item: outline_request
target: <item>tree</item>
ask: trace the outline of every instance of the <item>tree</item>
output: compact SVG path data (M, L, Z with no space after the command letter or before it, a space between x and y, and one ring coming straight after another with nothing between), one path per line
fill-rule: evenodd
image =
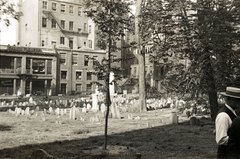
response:
M111 104L111 99L110 97L109 84L116 81L110 81L109 78L111 72L115 72L119 69L111 67L111 62L113 62L112 53L116 52L117 48L116 44L125 34L125 30L130 28L131 21L131 17L128 16L130 13L129 3L119 0L86 0L85 5L86 9L87 9L86 13L88 17L90 17L97 26L98 30L98 46L102 49L107 51L107 58L103 59L102 63L95 61L94 66L98 76L105 79L106 93L106 104L107 108L105 122L105 136L104 149L108 148L107 147L107 134L108 124L109 108Z
M147 34L152 34L152 39L150 42L152 43L153 61L157 63L162 63L162 67L165 72L166 77L164 80L168 90L170 89L178 91L182 89L186 91L185 93L192 93L194 97L198 91L192 91L195 90L200 90L208 95L210 101L211 113L213 120L215 119L218 110L217 95L217 91L223 91L227 85L236 85L239 78L238 74L236 74L239 69L239 57L237 54L239 51L239 29L235 26L239 26L239 1L222 1L206 0L202 1L170 0L162 1L146 1L144 9L145 9L144 20L149 29ZM174 58L179 60L184 59L190 60L191 65L187 70L183 67L179 67L174 60ZM175 81L177 78L178 82Z
M182 13L183 25L185 26L184 35L190 38L186 38L189 43L188 49L192 51L188 53L191 60L193 66L197 66L200 68L201 86L208 95L210 103L211 115L214 121L218 111L217 94L218 91L225 89L225 87L232 83L229 78L236 72L233 69L233 67L239 66L239 62L232 60L238 58L236 53L239 52L233 49L238 45L239 33L235 25L239 25L239 2L235 1L218 1L208 0L206 1L198 1L198 3L182 3L183 5L181 8ZM189 16L187 14L187 5L192 6L189 9L196 11Z
M15 6L17 5L13 2L8 0L0 0L0 21L3 21L5 25L9 26L10 24L10 19L12 18L18 20L20 16L19 12L17 12Z
M139 104L140 108L140 112L148 110L146 108L146 91L145 70L145 52L143 48L142 50L142 45L144 49L144 45L142 42L142 40L143 40L141 32L140 27L141 26L143 22L141 18L141 16L142 0L137 0L136 5L135 22L135 32L136 48L135 52L137 53L133 54L137 57L139 66L139 100L140 100Z

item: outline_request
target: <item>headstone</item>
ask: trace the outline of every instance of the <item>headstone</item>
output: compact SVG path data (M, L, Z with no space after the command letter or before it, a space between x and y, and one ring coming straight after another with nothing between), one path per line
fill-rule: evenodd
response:
M114 79L114 73L112 72L110 72L110 73L109 77L110 75L109 80L109 88L110 94L115 94L114 85L114 81L113 83Z
M111 111L112 118L116 118L116 108L115 103L112 103L110 107L110 111Z
M200 119L196 117L192 116L189 121L190 125L200 125Z
M132 114L128 114L128 119L132 120L133 118Z
M49 107L49 113L51 114L53 110L53 108L51 107Z
M62 109L60 109L60 113L62 117L64 114L64 110Z
M56 115L60 115L60 111L59 108L55 108L57 109L55 111Z
M21 111L21 115L24 115L25 113L26 112L22 109Z
M117 105L116 107L115 105L116 118L119 119L121 118L120 112Z
M75 120L76 118L76 107L74 105L70 110L69 118Z
M104 103L101 104L101 108L100 108L102 113L104 113L106 111L106 107Z
M37 111L39 111L39 107L37 105L36 110Z
M43 121L47 121L46 120L44 112L41 112L41 118Z
M86 107L83 107L82 109L82 113L87 113L87 111Z
M32 104L33 104L33 98L31 96L29 99L29 103Z
M177 117L176 112L172 112L170 115L170 124L178 124L178 115Z
M87 107L88 108L86 109L91 110L91 106L88 102Z
M92 110L94 111L98 111L99 110L98 101L98 97L97 96L99 95L95 94L92 94Z
M147 128L151 128L152 126L151 122L147 122Z
M15 102L15 100L11 101L11 106L14 106Z
M30 115L30 108L28 106L25 110L25 115L28 115L26 116Z
M64 115L68 114L67 113L67 109L64 109Z

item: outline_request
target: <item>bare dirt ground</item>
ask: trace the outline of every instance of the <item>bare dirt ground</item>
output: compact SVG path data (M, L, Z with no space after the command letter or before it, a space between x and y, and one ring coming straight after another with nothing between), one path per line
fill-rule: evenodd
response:
M68 116L60 116L48 114L43 115L42 111L38 111L38 115L26 116L20 116L18 117L13 114L6 112L0 112L0 159L25 159L34 158L32 153L39 149L43 149L53 157L57 159L119 159L131 159L138 158L136 154L140 153L142 159L212 159L216 158L216 154L217 146L215 142L215 137L213 133L214 127L214 123L208 118L201 119L201 123L199 126L195 125L190 125L187 117L183 117L179 116L179 124L173 125L169 125L169 118L171 110L167 107L166 109L132 114L134 118L139 116L141 119L128 119L129 112L121 114L122 119L109 119L108 138L108 149L103 151L104 139L104 119L99 122L90 122L90 117L95 115L93 112L79 114L86 121L78 120L70 120Z

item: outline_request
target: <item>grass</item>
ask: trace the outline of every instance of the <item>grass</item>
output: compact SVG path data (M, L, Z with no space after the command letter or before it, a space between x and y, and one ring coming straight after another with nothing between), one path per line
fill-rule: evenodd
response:
M23 159L29 159L32 153L39 149L43 149L58 159L67 159L71 158L76 159L108 159L125 159L136 158L136 154L140 153L142 159L191 159L212 159L216 158L216 154L217 146L215 142L215 137L213 133L214 127L214 123L208 118L201 120L201 126L191 125L186 117L179 117L179 124L173 125L168 125L169 121L170 109L161 110L145 112L141 114L137 113L131 114L135 117L140 116L140 120L133 120L127 119L128 113L121 113L122 119L109 119L108 128L108 149L103 151L104 139L104 119L100 122L90 122L90 118L96 114L92 112L86 114L80 113L79 116L86 119L85 121L77 120L70 120L68 116L58 116L49 114L45 114L45 121L42 120L40 116L33 115L28 117L24 116L17 117L12 114L5 112L0 112L0 134L1 138L0 147L0 158ZM151 127L147 127L147 123L151 123ZM164 123L159 121L164 119Z

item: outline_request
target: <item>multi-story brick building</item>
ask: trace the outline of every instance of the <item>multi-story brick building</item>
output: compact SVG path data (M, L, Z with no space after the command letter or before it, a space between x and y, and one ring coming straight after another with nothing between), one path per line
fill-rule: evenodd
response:
M18 36L19 42L21 46L30 46L37 47L52 46L62 44L67 46L71 49L77 49L83 46L87 46L91 48L95 49L94 39L95 35L94 31L95 31L93 22L84 14L84 7L81 0L26 0L22 1L20 0L19 5L19 11L23 14L19 21L18 31L19 35Z
M94 71L92 67L92 58L96 59L101 61L105 55L105 51L95 51L87 47L83 47L80 49L73 50L61 45L56 47L55 49L50 48L30 47L9 46L5 46L1 45L0 52L0 94L16 94L19 89L23 95L27 94L42 95L46 95L51 89L52 95L61 94L80 93L89 94L95 91L96 87L94 81L102 82L96 77L90 73Z
M47 93L47 90L50 90L51 86L56 85L56 81L57 77L55 73L56 71L57 55L53 49L48 50L48 49L35 48L31 47L25 47L5 46L1 45L0 54L0 94L11 94L9 95L16 94L19 90L23 95L28 94L42 94ZM53 93L56 93L55 89L53 89Z

